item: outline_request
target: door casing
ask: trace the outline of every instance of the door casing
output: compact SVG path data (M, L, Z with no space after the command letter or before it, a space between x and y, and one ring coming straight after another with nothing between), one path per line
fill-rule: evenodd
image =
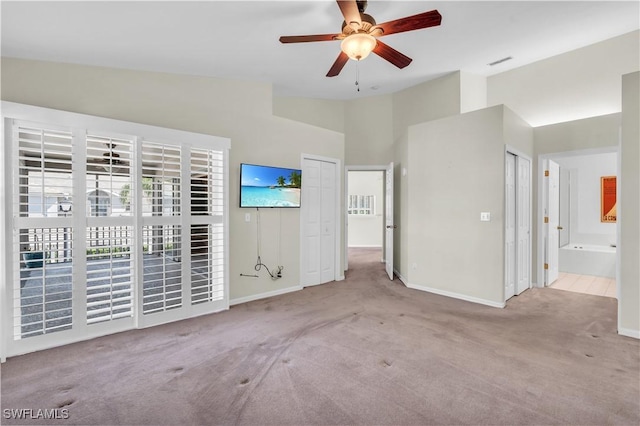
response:
M348 205L348 171L379 171L385 174L390 165L386 165L349 165L345 166L345 197L344 195L345 203L345 207L343 210L343 216L345 225L344 234L344 260L345 270L348 270L348 215L346 206ZM383 221L385 228L383 232L385 236L383 240L383 257L381 260L382 263L386 263L385 253L387 252L387 235L386 228L388 220L387 219L387 209L386 203L384 207L385 214L385 218ZM383 192L386 194L387 189L386 177L385 179L385 187ZM393 223L393 217L391 217L391 223Z
M530 157L517 149L507 145L505 149L505 207L504 211L505 221L505 290L504 297L506 302L512 295L517 295L532 287L531 273L532 267L532 240L531 235L532 215L531 202L532 198L531 171L532 162ZM513 201L515 205L513 229L513 252L510 259L507 248L508 214L509 210L508 201L507 162L508 156L513 156ZM513 279L513 291L507 292L509 272L509 266L513 267L512 275ZM511 259L512 265L508 264Z
M303 186L301 196L301 203L305 203L305 186L304 181L305 177L305 160L311 160L335 164L334 188L335 198L333 212L333 220L335 228L334 233L335 238L334 251L332 258L334 263L333 267L334 275L333 279L336 281L344 280L344 276L341 261L342 234L340 231L342 222L340 213L342 204L342 201L340 196L342 164L340 159L302 153L301 158L302 176ZM300 284L305 287L305 280L303 276L304 266L303 264L305 257L304 253L308 252L308 244L305 238L305 226L301 209L300 222Z

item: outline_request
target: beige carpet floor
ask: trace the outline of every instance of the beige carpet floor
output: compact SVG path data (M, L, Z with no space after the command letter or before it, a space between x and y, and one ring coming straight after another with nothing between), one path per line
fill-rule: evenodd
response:
M505 309L492 308L405 288L398 280L390 281L385 276L378 251L360 249L352 252L347 279L260 301L234 306L230 311L143 330L137 330L9 359L1 368L2 409L65 407L70 415L66 420L25 422L35 424L136 424L351 425L501 424L640 425L640 341L616 335L617 300L550 289L531 289L510 301ZM2 424L26 423L3 418Z

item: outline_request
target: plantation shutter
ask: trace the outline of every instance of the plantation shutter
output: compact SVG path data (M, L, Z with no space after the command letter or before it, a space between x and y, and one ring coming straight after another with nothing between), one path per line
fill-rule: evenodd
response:
M9 284L4 290L0 312L5 339L0 345L0 357L12 356L138 327L145 327L227 309L229 304L225 269L227 265L228 139L6 102L3 102L4 143L0 147L9 179L5 186L9 216L3 226L7 237L2 251L8 255L1 262Z
M133 189L132 161L133 157L133 140L95 135L87 135L86 140L86 214L87 218L86 239L86 305L87 323L90 324L133 316L134 264L133 254L134 244L133 226L134 220L130 200L135 193Z
M71 329L73 323L72 310L73 283L72 278L72 226L70 206L73 200L72 161L72 136L70 131L24 122L14 122L13 136L17 153L17 166L14 170L15 190L13 194L14 238L13 272L19 283L13 290L13 336L14 340Z
M224 157L221 151L197 149L191 149L191 232L190 239L192 280L191 287L191 303L196 304L204 302L222 300L224 296L224 230L223 225L224 203Z
M142 144L142 166L143 216L144 224L142 232L143 274L143 295L142 308L144 314L158 313L182 307L183 288L182 265L183 261L182 242L181 203L182 187L181 183L182 163L182 148L177 145L169 145L145 140Z

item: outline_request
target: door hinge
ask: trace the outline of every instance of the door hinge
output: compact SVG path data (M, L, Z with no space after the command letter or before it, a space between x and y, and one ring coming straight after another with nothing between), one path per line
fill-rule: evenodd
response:
M549 172L550 174L549 170L545 170L544 175L545 177L549 177Z
M544 217L544 223L549 223L549 217Z
M544 265L544 269L547 270L549 269L549 266L546 262Z

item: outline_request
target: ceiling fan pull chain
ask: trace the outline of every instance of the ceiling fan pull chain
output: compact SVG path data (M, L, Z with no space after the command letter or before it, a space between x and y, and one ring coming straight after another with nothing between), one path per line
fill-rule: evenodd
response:
M359 61L360 60L356 61L356 79L355 84L357 88L357 91L360 92L359 81Z

